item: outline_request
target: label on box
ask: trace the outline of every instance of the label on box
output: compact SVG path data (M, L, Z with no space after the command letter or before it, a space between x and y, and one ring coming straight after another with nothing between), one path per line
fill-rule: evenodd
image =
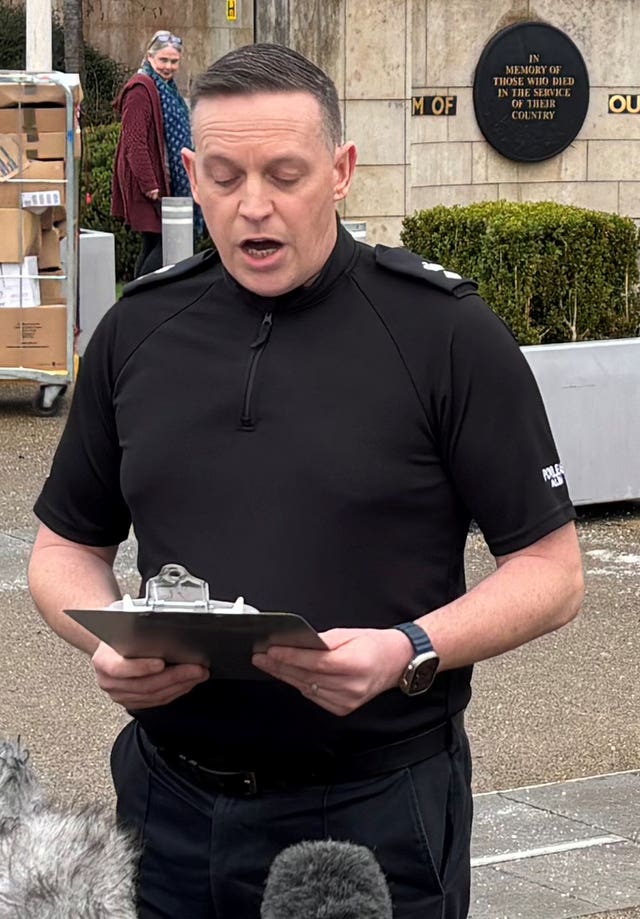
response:
M5 134L0 134L0 180L10 179L23 169L27 162L23 151L17 136Z
M55 207L62 204L60 190L53 190L46 191L23 192L21 195L21 205L23 208L38 207Z
M40 306L30 310L16 309L0 309L0 367L22 367L36 369L59 370L65 369L67 360L67 312L64 305Z
M37 277L38 273L37 257L32 256L24 259L23 264L5 263L0 263L0 308L35 307L40 306L40 285Z

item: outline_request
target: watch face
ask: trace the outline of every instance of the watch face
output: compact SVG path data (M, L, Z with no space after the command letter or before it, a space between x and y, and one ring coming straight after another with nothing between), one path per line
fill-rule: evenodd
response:
M433 683L439 664L439 659L435 652L428 652L424 654L419 655L411 661L405 673L404 680L405 686L401 687L410 695L415 695L423 693L427 691Z

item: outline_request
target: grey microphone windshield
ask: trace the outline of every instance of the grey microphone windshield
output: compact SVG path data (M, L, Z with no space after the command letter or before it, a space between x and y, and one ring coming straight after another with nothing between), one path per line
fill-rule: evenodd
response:
M373 854L368 848L347 842L327 841L305 841L286 848L274 859L268 877L261 909L261 919L392 919L392 905L389 890L381 869Z
M48 800L29 761L29 751L19 743L0 739L0 919L62 919L66 917L133 919L138 915L135 904L135 881L139 852L131 837L117 826L115 818L104 805L76 808L68 804L56 804Z

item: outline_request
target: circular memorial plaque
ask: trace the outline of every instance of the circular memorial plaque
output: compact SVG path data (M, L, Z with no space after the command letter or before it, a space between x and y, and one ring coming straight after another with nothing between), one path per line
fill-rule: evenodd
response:
M476 68L473 91L475 114L480 128L487 141L502 155L515 161L532 162L544 160L559 154L574 140L584 121L589 103L589 86L588 73L580 51L567 35L555 27L540 22L526 22L513 25L497 33L486 46Z

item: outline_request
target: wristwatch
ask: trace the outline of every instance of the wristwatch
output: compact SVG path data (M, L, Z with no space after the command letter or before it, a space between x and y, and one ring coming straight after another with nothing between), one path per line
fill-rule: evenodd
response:
M409 663L400 678L398 686L406 695L413 696L424 693L431 687L437 672L440 660L425 630L413 622L406 622L393 626L408 637L416 654Z

